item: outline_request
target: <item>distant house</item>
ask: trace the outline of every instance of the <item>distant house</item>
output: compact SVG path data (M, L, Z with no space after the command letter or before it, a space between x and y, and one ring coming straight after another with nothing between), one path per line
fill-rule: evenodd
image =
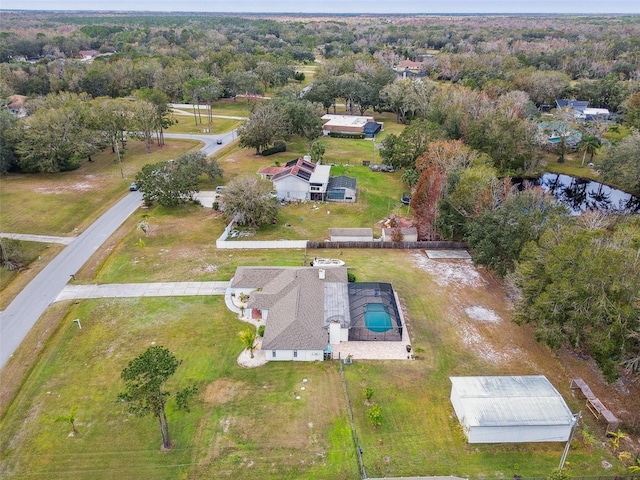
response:
M335 177L330 177L328 182L326 200L334 202L345 202L352 203L356 201L357 184L357 180L354 178L343 176L339 176Z
M257 173L264 179L270 179L273 183L277 199L281 201L295 201L300 200L319 201L356 202L356 179L344 176L330 177L331 166L327 165L315 164L306 157L292 160L280 167L266 167L259 169Z
M18 117L22 117L26 116L26 109L24 108L27 97L23 95L19 95L15 94L17 95L12 95L7 98L8 102L7 101L6 107L11 114Z
M432 59L433 55L423 55L423 61L419 62L414 61L410 60L404 60L399 62L394 68L394 69L399 76L404 79L409 78L419 78L427 76L429 67L429 63L425 62L424 58Z
M421 62L417 62L410 60L403 60L398 63L394 69L398 72L405 72L405 71L413 73L420 73L425 65Z
M99 52L96 50L79 50L78 55L83 62L88 62L92 61L95 57L99 55Z
M373 241L373 230L370 228L329 228L330 241L335 242L369 242Z
M362 133L368 136L376 135L382 129L382 124L376 122L373 116L365 116L335 115L327 114L322 116L323 126L323 134L328 136L331 132L338 133Z
M577 111L582 111L583 109L588 107L589 103L588 101L583 101L564 99L556 99L556 107L559 108L570 107Z
M611 115L609 110L605 108L597 108L589 107L589 102L585 101L569 100L563 99L561 100L556 100L556 104L557 108L571 107L575 112L574 117L579 120L592 121L598 121L596 120L604 121L609 120Z
M409 242L417 242L418 240L417 227L401 227L400 231L402 235L402 241ZM383 228L382 233L381 240L384 242L392 242L392 239L394 228Z

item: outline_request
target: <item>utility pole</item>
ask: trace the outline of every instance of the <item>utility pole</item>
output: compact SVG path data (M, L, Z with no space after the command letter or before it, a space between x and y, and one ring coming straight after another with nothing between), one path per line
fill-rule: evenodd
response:
M564 452L563 452L558 469L561 470L563 469L568 453L572 439L574 435L576 427L581 416L581 412L577 412L579 413L573 415L573 420L569 437L565 446Z

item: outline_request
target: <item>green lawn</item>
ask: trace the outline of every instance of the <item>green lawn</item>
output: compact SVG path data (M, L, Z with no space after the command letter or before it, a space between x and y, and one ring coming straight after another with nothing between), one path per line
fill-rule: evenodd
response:
M74 236L80 233L97 218L128 192L128 186L143 165L150 162L157 162L174 158L198 146L200 142L177 140L169 140L163 148L153 147L153 154L147 154L142 142L129 142L123 162L118 164L113 153L108 149L92 157L93 162L84 162L79 169L55 174L10 174L5 176L0 183L0 223L3 231L15 233Z
M0 420L0 477L68 479L152 478L156 479L235 478L346 480L359 476L337 362L271 363L256 369L242 369L235 361L241 350L238 332L247 327L226 310L221 297L86 300L72 303L46 342L38 341L42 353ZM214 245L226 222L218 212L190 204L172 210L158 207L136 213L117 232L108 251L97 253L76 277L78 282L95 283L159 281L229 280L239 265L306 265L310 256L341 256L359 281L374 280L391 282L400 297L418 361L357 361L346 369L346 378L368 476L451 475L479 477L547 476L558 463L563 444L496 445L466 445L448 399L451 375L518 374L546 374L577 412L584 404L571 396L562 367L553 355L533 339L531 332L510 322L510 306L492 281L476 285L437 283L438 275L416 267L420 252L383 250L303 251L218 251ZM125 165L125 180L107 152L80 170L57 176L16 176L2 182L3 229L14 229L33 222L21 230L62 235L83 227L124 193L131 178L145 161L160 161L130 146ZM403 188L399 173L373 173L360 164L374 155L372 142L327 138L326 162L338 164L331 173L355 176L360 184L357 204L322 204L314 211L311 203L287 206L280 211L277 225L262 228L254 238L326 238L331 226L373 226L390 213L408 214L398 201ZM183 362L168 386L172 391L194 383L200 388L189 413L179 412L169 401L168 414L175 447L170 453L160 453L156 419L129 417L115 398L123 386L118 376L126 363L152 344L167 346ZM307 153L308 143L294 138L285 154L256 158L251 151L231 145L220 161L225 173L223 183L237 175L254 175L258 167L288 160ZM620 474L623 470L608 450L578 434L569 454L570 473L578 475ZM505 320L500 325L474 324L460 312L468 305L483 305L497 312ZM383 415L382 427L373 428L367 420L362 387L370 386ZM68 437L69 427L53 419L68 412L77 406L78 437ZM157 154L171 159L195 144L173 142ZM149 236L136 227L144 213L149 215ZM303 377L310 381L299 402L294 397ZM594 419L583 419L590 431L599 431ZM384 134L399 132L401 127L390 123ZM610 471L601 468L603 458L615 465ZM77 187L96 177L93 189ZM54 210L68 208L69 220ZM81 320L81 331L72 321Z
M4 478L114 478L194 478L353 479L358 471L337 362L271 363L256 369L243 369L235 363L241 349L238 333L246 327L227 311L221 297L87 300L73 303L47 344L42 355L0 423L0 475ZM496 329L519 354L509 365L488 360L460 340L460 320L451 314L462 302L485 303L506 316L509 308L494 299L488 288L463 289L438 287L432 275L415 267L415 252L346 250L341 256L360 281L377 280L391 281L405 305L414 348L421 358L415 361L357 361L344 369L368 476L450 475L481 477L546 476L558 463L563 444L495 445L466 445L449 402L449 375L546 373L557 386L563 377L557 361L531 339L529 331L509 322ZM118 375L127 362L152 344L166 346L184 361L167 386L173 391L193 383L200 387L190 413L176 411L173 401L168 403L168 415L175 447L171 453L159 453L160 440L155 419L130 417L115 399L122 386ZM603 449L583 441L578 434L568 457L572 474L610 474L622 472L615 459ZM262 265L278 263L271 252L237 253L224 269L232 272L232 263ZM373 400L382 408L383 424L375 429L368 422L362 387L374 388ZM52 421L76 406L79 436L69 437L69 426ZM303 252L276 252L295 264ZM300 401L294 399L303 378L310 379ZM605 472L599 463L605 458L617 466ZM561 387L564 398L571 398L565 385ZM174 262L164 262L164 268L172 271ZM81 330L71 321L77 317L82 323Z
M238 334L245 327L227 311L221 297L84 301L71 305L68 313L0 425L0 475L4 478L94 479L125 478L237 478L249 475L258 478L352 478L357 470L342 397L335 363L298 364L294 370L289 363L272 364L260 369L250 370L239 367L234 360L241 350ZM152 417L139 418L130 416L116 398L123 385L118 375L128 361L152 344L167 346L183 362L166 387L173 391L194 383L200 388L189 413L176 411L174 402L168 402L168 417L175 448L168 454L161 453L156 420ZM70 437L68 424L54 422L55 417L66 414L76 406L78 436ZM298 402L293 394L303 378L309 378L308 387ZM72 321L75 317L82 320L81 331Z
M223 118L213 118L211 126L208 125L207 121L203 116L202 123L200 121L196 124L194 117L185 115L177 115L173 114L172 118L175 123L165 130L169 133L211 134L223 134L239 127L243 121Z

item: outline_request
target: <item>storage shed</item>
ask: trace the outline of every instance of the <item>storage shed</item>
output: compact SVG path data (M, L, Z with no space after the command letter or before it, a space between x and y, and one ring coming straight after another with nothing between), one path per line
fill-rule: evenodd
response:
M545 376L498 376L450 377L452 384L450 400L469 443L514 443L537 442L566 442L570 436L574 421L574 417L562 397Z
M417 227L400 227L400 232L403 238L399 241L410 242L417 242L418 240ZM393 241L394 228L383 228L381 238L383 242L389 242Z
M329 228L330 241L335 242L369 242L373 241L373 230L370 228Z

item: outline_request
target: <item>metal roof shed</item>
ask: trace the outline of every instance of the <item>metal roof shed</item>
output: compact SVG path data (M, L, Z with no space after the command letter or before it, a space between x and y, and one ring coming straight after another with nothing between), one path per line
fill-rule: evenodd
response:
M537 442L566 442L570 436L574 417L562 397L545 376L539 376L498 376L450 377L452 387L450 399L462 427L469 443L514 443Z

